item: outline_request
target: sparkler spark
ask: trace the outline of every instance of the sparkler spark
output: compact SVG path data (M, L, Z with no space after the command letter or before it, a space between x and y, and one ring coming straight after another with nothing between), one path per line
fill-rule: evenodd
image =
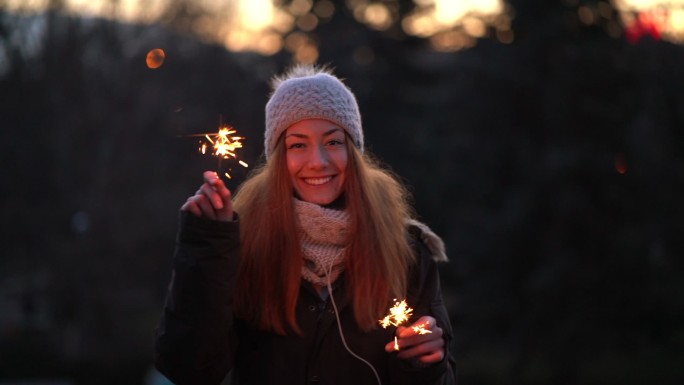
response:
M409 307L405 300L399 301L395 300L395 305L389 309L389 314L379 321L380 324L384 329L391 325L397 327L407 321L413 315L413 309ZM428 334L433 332L425 328L430 325L428 321L427 323L412 326L411 328L418 334ZM394 340L394 350L399 351L398 339L395 335Z
M429 326L429 322L424 323L426 324L421 324L413 326L412 327L412 328L416 333L421 335L425 334L429 334L433 332L432 331L428 329L425 329L425 327Z
M237 159L236 150L243 147L242 141L246 138L236 135L237 131L232 127L228 125L220 125L219 129L217 133L213 133L197 134L192 136L202 136L209 142L200 141L200 145L199 150L202 154L206 154L210 146L212 148L211 155L217 156L219 161L218 172L221 173L221 161L224 159ZM244 167L248 167L247 163L239 159L238 163ZM228 172L223 173L229 179L233 178Z
M379 321L382 327L386 328L391 325L398 326L407 321L412 314L413 309L408 306L405 300L399 301L401 302L395 300L394 306L389 309L389 314L381 320Z

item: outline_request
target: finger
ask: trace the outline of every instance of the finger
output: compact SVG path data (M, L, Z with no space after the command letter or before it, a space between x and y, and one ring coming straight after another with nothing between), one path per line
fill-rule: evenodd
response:
M194 215L200 217L208 217L210 218L215 217L213 208L206 202L206 198L202 195L195 195L188 198L185 204L181 208L181 210L189 211Z
M211 184L212 181L216 180L220 180L219 176L218 175L215 171L204 171L203 174L203 179L205 183L207 183Z
M402 332L407 328L403 326L398 326L396 330L395 331L395 338L393 341L389 342L385 345L385 350L386 352L390 352L397 351L398 343L397 339Z
M203 174L203 179L205 183L201 186L200 191L209 198L214 207L218 210L223 208L223 200L221 196L217 190L221 188L225 189L225 186L221 180L216 172L210 171L205 171Z
M206 197L208 202L217 210L223 208L223 201L220 196L210 184L204 183L200 188L199 195Z
M226 186L222 179L220 179L216 173L213 177L209 174L204 173L206 174L205 183L210 185L214 191L215 191L222 197L230 196L230 192Z
M231 197L231 193L220 179L216 181L211 181L212 184L206 183L203 184L199 191L199 195L204 196L213 207L214 213L216 215L216 219L220 220L229 221L233 219L233 211Z
M195 202L189 199L187 200L185 204L182 205L181 210L183 211L187 211L198 217L202 217L202 214L200 209Z
M394 341L390 342L385 345L385 351L389 353L395 351L395 345Z
M412 328L408 328L397 336L401 339L412 340L421 341L434 339L441 338L444 333L442 328L438 327L434 327L434 328L425 332L416 331L416 330Z
M441 349L436 351L431 354L429 354L418 357L418 359L420 362L428 364L429 363L436 363L440 362L444 359L445 355L445 353L444 349Z
M215 220L216 216L215 210L212 204L205 195L196 195L191 198L199 207L203 216L210 219Z
M442 339L437 340L433 340L409 347L408 347L400 342L399 346L402 349L398 352L397 357L404 359L419 357L426 355L430 355L435 353L435 352L443 350L444 343Z
M403 338L399 338L399 342L402 347L407 348L433 342L434 341L438 341L435 343L443 345L444 341L441 336L429 335L419 335L411 337Z
M386 352L390 352L400 350L403 352L408 351L409 353L399 355L404 357L408 354L412 356L416 354L423 354L432 347L438 348L444 346L445 343L442 337L443 333L441 328L437 328L433 333L425 334L416 334L405 337L398 338L396 346L394 341L387 343L385 347ZM412 331L408 331L405 333L416 333ZM398 345L399 349L395 349Z
M218 219L223 220L232 220L233 216L232 200L232 195L231 191L227 188L222 180L218 179L212 183L212 187L219 196L222 202L222 207L220 208L217 207L217 215Z
M398 326L396 330L395 331L395 337L392 341L388 342L385 346L385 350L386 352L390 352L397 351L398 343L397 339L399 335L402 331L406 329L406 327L404 326Z
M397 334L400 338L413 336L414 335L421 334L421 330L425 330L427 335L436 331L432 329L439 329L436 325L436 321L433 317L429 316L423 316L410 326L411 327L401 329L397 328Z
M399 342L400 346L405 349L434 341L437 341L437 344L444 345L443 332L441 328L435 328L432 333L426 334L417 334L406 337L400 337Z
M210 186L216 191L221 188L225 189L225 185L216 172L210 171L206 171L203 173L203 177L204 183Z
M442 348L445 344L443 337L443 330L436 326L431 331L431 333L425 334L418 334L410 335L407 337L399 337L399 345L402 351L401 357L412 357L418 355L426 354L431 349L435 349ZM409 331L405 331L401 334L415 333L412 329Z

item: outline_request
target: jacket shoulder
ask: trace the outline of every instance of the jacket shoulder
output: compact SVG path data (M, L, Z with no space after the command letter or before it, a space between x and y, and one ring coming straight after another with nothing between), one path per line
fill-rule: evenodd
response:
M414 219L408 219L407 222L408 230L412 237L424 245L431 254L433 260L437 262L447 262L448 258L446 254L445 246L443 240L436 234L425 224Z

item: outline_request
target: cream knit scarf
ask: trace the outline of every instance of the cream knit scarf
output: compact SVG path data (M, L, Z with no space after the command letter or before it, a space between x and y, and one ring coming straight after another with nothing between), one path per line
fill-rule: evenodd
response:
M327 285L326 269L330 277L330 283L334 282L345 268L345 249L349 242L349 216L346 211L326 208L294 198L295 212L298 219L298 225L297 230L303 251L304 263L302 269L302 277L313 284L323 286Z

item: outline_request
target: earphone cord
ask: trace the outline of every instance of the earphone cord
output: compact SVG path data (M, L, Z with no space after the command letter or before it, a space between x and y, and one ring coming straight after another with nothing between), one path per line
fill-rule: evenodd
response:
M338 328L340 335L341 339L346 350L353 356L364 363L369 366L376 378L378 385L382 385L380 378L376 370L370 362L369 362L352 351L348 346L342 330L339 314L334 298L331 284L330 275L332 271L333 261L330 265L329 269L325 269L325 273L327 278L327 287L331 302L333 306Z

